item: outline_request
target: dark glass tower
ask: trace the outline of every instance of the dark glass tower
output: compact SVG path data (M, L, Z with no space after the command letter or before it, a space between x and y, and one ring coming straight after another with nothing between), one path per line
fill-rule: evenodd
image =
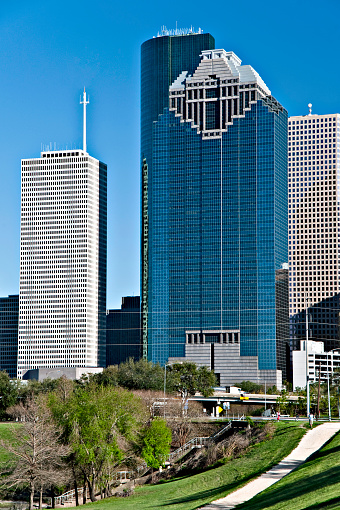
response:
M258 74L249 66L243 66L235 54L207 47L201 52L199 63L192 69L185 60L178 66L169 87L167 103L152 121L150 110L158 90L165 94L164 88L158 89L157 84L161 71L154 72L153 65L142 67L142 90L144 94L144 110L150 117L142 118L143 195L142 226L142 255L143 337L149 359L163 364L170 357L185 356L185 345L189 337L194 342L227 342L230 335L240 343L240 356L258 356L258 369L275 371L279 369L286 375L286 362L282 355L289 340L283 328L278 327L280 295L276 290L277 272L288 259L287 248L287 112L274 98ZM141 51L147 46L161 44L162 37L145 42ZM148 103L146 99L146 83L153 82ZM173 37L184 44L187 36ZM163 61L164 68L169 69L169 61ZM172 51L171 60L179 56ZM143 144L147 132L148 142Z
M15 378L17 374L18 342L18 332L19 310L19 295L11 295L7 297L0 298L0 370L5 370L11 378Z
M128 296L122 298L122 302L121 309L108 310L106 317L106 362L107 366L119 364L126 361L130 358L137 360L141 358L140 304L140 296Z
M192 73L198 67L201 51L215 48L215 39L209 34L198 33L179 36L166 35L148 40L143 43L141 49L141 144L142 166L141 213L142 220L141 237L141 298L143 355L148 356L148 319L149 291L148 280L149 270L148 263L149 251L148 228L149 223L148 212L149 195L152 191L148 184L148 175L152 168L154 145L152 140L154 123L169 105L169 87L184 69Z

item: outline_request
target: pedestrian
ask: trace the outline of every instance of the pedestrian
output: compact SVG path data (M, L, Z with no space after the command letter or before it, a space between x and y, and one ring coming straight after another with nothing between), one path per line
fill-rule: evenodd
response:
M314 418L313 413L310 413L309 418L309 423L311 430L313 427L313 420Z
M277 415L277 421L281 420L280 419L280 413L278 410Z

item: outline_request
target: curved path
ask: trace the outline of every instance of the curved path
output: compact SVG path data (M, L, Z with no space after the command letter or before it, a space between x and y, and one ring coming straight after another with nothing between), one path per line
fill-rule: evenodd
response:
M226 510L235 508L236 506L249 500L278 481L304 462L311 455L318 450L336 433L340 430L340 422L327 422L309 431L304 435L299 444L288 456L270 470L248 484L225 497L215 501L203 507L204 510Z

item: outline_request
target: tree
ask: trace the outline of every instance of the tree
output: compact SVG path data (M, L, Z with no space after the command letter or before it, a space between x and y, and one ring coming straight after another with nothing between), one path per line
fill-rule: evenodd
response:
M173 443L177 444L178 446L182 446L186 443L193 428L193 420L204 416L202 403L194 401L188 402L188 408L185 414L183 414L183 407L181 401L177 399L168 399L166 406L166 421L172 432Z
M108 386L118 386L118 365L113 365L115 366L110 366L106 368L101 372L96 374L90 375L90 379L99 385Z
M158 417L157 416L145 430L143 435L141 456L146 461L147 465L153 469L157 469L162 465L163 465L170 451L170 447L172 438L171 431L164 420Z
M118 384L123 387L132 390L147 390L162 391L164 382L164 369L159 364L155 364L143 358L137 361L131 358L125 362L120 364L118 368Z
M280 395L276 400L276 404L280 413L285 412L286 412L289 405L288 394L289 393L285 390L282 390Z
M96 374L89 377L89 381L95 382L96 384L106 386L119 386L131 390L142 390L163 391L164 377L164 369L159 364L155 364L143 358L137 361L130 357L126 362L106 368L102 373Z
M200 393L205 397L210 397L214 392L213 387L217 385L216 375L206 367L202 366L198 368L196 364L192 362L186 362L181 364L177 363L169 366L169 377L168 375L169 385L173 391L180 393L182 400L182 409L184 413L186 405L187 397L195 395L196 391Z
M89 489L91 501L96 501L95 490L97 485L107 493L109 492L109 487L114 470L123 463L129 462L134 456L134 446L137 442L140 431L147 418L146 412L140 399L136 397L131 393L121 388L98 386L93 383L78 388L63 404L57 392L50 396L50 404L57 422L64 428L64 441L70 444L71 450L70 461L74 475L75 489L77 484L77 472L81 472Z
M0 371L0 420L5 419L7 414L7 409L17 403L17 401L19 390L18 382L10 379L6 371Z
M255 394L262 393L264 392L264 388L262 385L246 380L248 381L242 381L240 385L241 390L246 392L249 393ZM238 384L235 385L238 386Z
M40 509L42 500L42 490L47 487L63 483L67 477L67 468L64 459L70 449L60 443L60 432L53 423L50 411L44 403L29 399L25 406L21 403L8 409L8 414L14 418L21 420L20 426L11 428L14 439L12 443L1 441L1 447L8 451L15 458L11 474L4 480L4 487L28 487L30 492L29 505L30 510L33 510L33 500L35 491L40 490Z

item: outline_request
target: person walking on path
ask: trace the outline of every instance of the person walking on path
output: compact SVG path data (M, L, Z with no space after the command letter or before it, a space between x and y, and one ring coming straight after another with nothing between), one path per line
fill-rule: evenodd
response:
M313 427L313 420L314 418L313 413L310 413L309 416L309 423L311 430Z

